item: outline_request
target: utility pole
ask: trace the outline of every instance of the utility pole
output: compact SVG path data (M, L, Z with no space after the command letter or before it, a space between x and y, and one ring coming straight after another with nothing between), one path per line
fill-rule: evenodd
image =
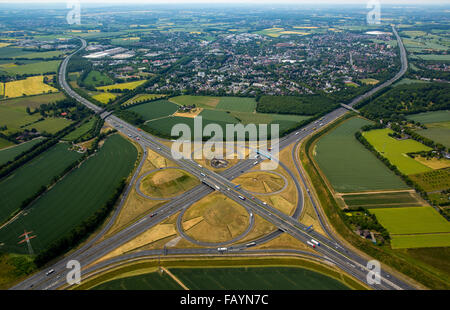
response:
M20 235L19 238L25 237L26 238L17 243L19 244L23 244L21 243L27 242L28 250L30 255L34 255L34 252L32 248L30 240L36 237L35 235L33 236L28 236L33 232L28 232L25 230L24 229L24 234Z

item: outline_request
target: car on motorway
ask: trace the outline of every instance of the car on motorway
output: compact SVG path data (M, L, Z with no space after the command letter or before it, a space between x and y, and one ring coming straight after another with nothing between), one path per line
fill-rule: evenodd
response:
M152 218L158 214L156 213L152 213L150 216L150 218Z
M50 270L46 272L46 276L48 276L56 271L54 269L50 269Z

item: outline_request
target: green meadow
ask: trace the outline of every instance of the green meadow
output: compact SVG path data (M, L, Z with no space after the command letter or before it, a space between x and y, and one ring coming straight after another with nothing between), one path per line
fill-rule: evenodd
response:
M368 131L363 133L364 136L372 146L393 164L403 173L407 175L431 171L432 169L420 163L407 155L407 153L432 150L430 148L412 139L400 140L388 136L388 133L393 133L392 129L380 129Z

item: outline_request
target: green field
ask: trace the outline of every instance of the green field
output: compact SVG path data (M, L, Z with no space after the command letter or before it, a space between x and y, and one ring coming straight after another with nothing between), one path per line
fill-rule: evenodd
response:
M258 113L253 112L256 102L251 98L224 97L196 96L180 96L164 100L160 100L135 106L128 109L139 114L147 121L145 125L166 135L170 135L172 127L177 124L182 123L187 124L192 130L194 123L194 118L175 116L170 116L178 110L178 105L195 105L204 110L198 115L203 117L203 125L214 123L219 124L224 130L224 134L226 124L236 124L241 123L245 125L250 124L280 124L280 131L296 126L299 122L309 118L308 116ZM231 111L225 111L225 109L235 109Z
M4 243L3 250L10 252L21 253L27 253L27 246L17 244L17 238L25 228L38 236L32 242L33 249L37 253L48 247L53 242L60 238L76 226L100 209L112 195L122 179L128 176L133 169L137 156L137 150L133 145L119 135L113 135L107 139L99 151L78 168L59 182L47 193L35 202L25 216L18 219L4 228L0 230L0 240Z
M448 148L450 148L450 111L446 110L444 111L437 111L422 113L414 115L409 116L408 118L426 125L427 129L416 130L417 133L438 143L442 144Z
M389 136L388 133L392 133L394 131L387 129L378 129L363 133L364 136L372 146L393 164L403 173L407 175L431 171L432 169L420 163L407 155L406 153L432 150L430 148L412 139L402 140L398 140Z
M170 101L164 100L158 100L156 101L147 103L139 105L129 108L129 110L133 111L139 114L146 120L150 120L168 116L173 114L178 110L178 106Z
M28 58L26 59L44 58L42 59L49 58L58 57L64 53L61 51L52 51L40 52L28 51L24 50L21 48L17 47L7 46L8 47L4 47L0 48L0 58Z
M350 207L363 207L368 209L375 208L380 208L408 206L421 206L423 205L415 194L408 192L396 192L392 193L365 194L349 195L345 195L342 197L347 205Z
M235 124L239 121L230 114L223 111L204 109L198 116L202 116L204 120L207 120L213 122L225 122L229 124Z
M445 220L438 212L431 207L425 206L427 207L414 207L392 208L379 208L371 210L386 229L388 229L391 234L398 234L443 233L450 233L450 223Z
M408 84L421 83L421 84L428 83L429 83L428 81L424 81L415 79L404 78L394 84L394 87L397 86Z
M46 103L46 104L54 102L66 98L63 92L57 92L59 93L46 94L42 95L30 96L18 98L14 98L0 101L0 106L20 107L24 108L28 107L33 108L39 107L42 104Z
M91 118L90 120L77 128L62 138L67 141L72 141L77 139L81 137L87 133L92 129L96 122L96 120L95 118Z
M46 132L51 134L55 134L55 133L72 124L72 121L64 118L57 118L49 117L51 118L46 118L42 121L37 122L27 126L23 127L23 129L27 129L30 130L34 128L39 132Z
M42 138L38 138L27 142L22 143L6 149L0 150L0 165L2 165L8 162L9 161L11 161L17 156L23 152L29 149L36 144L42 141L44 139Z
M101 72L94 70L89 72L89 73L83 81L85 85L94 87L108 85L113 83L113 80L105 74Z
M44 59L49 58L59 57L65 53L62 51L48 51L44 52L32 52L23 56L17 58L21 58L34 59L40 58Z
M335 190L339 192L353 192L375 190L402 189L406 189L407 187L400 178L396 176L380 161L372 154L355 138L354 133L363 126L371 123L360 118L353 118L340 125L324 136L319 140L314 150L316 160L319 166Z
M337 280L307 269L295 267L250 267L246 268L238 267L232 268L170 268L170 271L185 285L191 290L345 290L349 288ZM98 285L94 289L108 290L121 289L139 289L143 290L164 289L182 289L179 285L167 275L156 272L152 272L147 274L117 279Z
M444 122L450 122L450 111L448 110L443 110L445 111L440 111L426 112L417 114L409 115L407 118L423 124L437 123Z
M194 268L190 269L186 268L174 268L170 270L176 277L190 289L197 290L241 290L245 289L250 290L336 290L348 289L344 284L334 279L313 271L301 268L285 267L249 267L247 268Z
M378 220L389 232L391 236L393 248L424 247L448 246L450 243L450 223L443 218L438 212L431 207L428 206L424 207L383 208L371 209L371 212L375 214Z
M220 101L219 97L204 96L200 96L182 95L184 96L179 96L171 98L169 100L174 103L180 105L196 105L196 107L213 109L217 106Z
M431 122L425 123L427 128L428 129L421 129L415 131L422 136L432 140L443 145L448 148L450 148L450 120L445 121L440 121L432 123ZM442 112L444 114L442 118L436 116L436 119L442 119L446 116L450 115L447 110Z
M182 290L181 286L165 273L162 274L158 272L154 272L141 275L122 278L109 281L101 284L91 289L93 290Z
M64 53L61 51L49 51L43 52L27 51L22 49L22 48L10 46L6 46L8 47L4 47L0 48L0 58L25 58L30 59L41 58L45 59L46 58L60 57L59 56Z
M447 233L443 234L434 234L426 235L428 234L418 235L396 235L392 237L391 245L393 249L418 248L423 248L446 247L450 247L450 234Z
M450 188L450 168L445 168L441 169L438 169L423 173L419 174L412 175L408 176L414 181L420 185L422 189L428 192L440 190L444 190Z
M165 117L153 120L146 123L148 127L158 131L167 135L170 135L173 127L178 124L185 124L191 128L191 134L194 135L194 118L180 117L174 117L168 116L170 117ZM207 125L212 123L213 124L217 124L222 127L224 134L225 132L225 127L227 123L223 121L211 121L207 119L203 118L202 122L203 128ZM221 112L224 113L226 112Z
M254 98L231 97L230 97L221 97L216 109L221 110L232 111L247 112L251 112L255 111L256 107L256 102Z
M48 94L46 95L42 95L12 99L0 101L0 125L6 125L8 129L4 133L8 134L23 131L24 128L28 129L35 128L39 130L46 130L49 132L54 132L60 130L72 122L61 118L48 118L43 121L37 122L42 116L38 113L30 115L26 112L26 107L35 108L44 103L50 103L65 97L61 94Z
M0 138L0 151L5 148L10 147L14 145L14 143L10 141L3 138Z
M60 60L54 60L52 61L45 61L32 63L16 66L6 68L2 68L1 71L5 71L7 73L11 75L21 74L33 74L56 73L60 62Z
M0 181L0 223L8 219L13 212L19 209L21 202L35 194L41 186L45 186L49 184L53 178L63 172L66 167L81 157L79 153L68 150L69 145L64 143L60 143L49 150L41 154L37 157L15 171L10 175Z

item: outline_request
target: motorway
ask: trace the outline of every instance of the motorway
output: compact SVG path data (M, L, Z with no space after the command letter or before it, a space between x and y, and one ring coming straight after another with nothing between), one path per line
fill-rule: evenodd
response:
M174 160L171 150L154 137L136 128L113 115L110 115L72 90L66 81L66 70L68 62L73 53L63 61L60 68L59 77L60 85L70 96L102 116L108 124L129 137L139 138L138 142L144 150L149 148L163 156L172 160L188 172L202 180L203 184L173 199L158 209L156 214L150 214L112 236L100 242L96 243L112 224L113 220L109 221L105 228L91 241L72 254L62 259L44 271L38 272L12 289L55 289L65 284L66 264L70 259L77 259L83 267L91 264L109 252L180 211L184 210L197 201L217 189L225 195L240 204L248 210L250 214L257 214L280 229L254 242L254 246L272 239L284 232L307 244L314 238L322 244L314 249L320 257L332 263L347 273L365 283L368 272L366 259L355 253L340 243L326 227L320 215L296 160L294 160L298 172L322 224L328 236L324 236L312 231L307 231L305 225L299 223L298 218L301 212L304 199L300 184L295 176L281 163L294 180L299 195L298 204L293 216L287 215L255 198L249 193L241 188L235 189L235 184L231 180L254 167L254 161L261 162L267 158L250 159L242 160L232 167L220 174L215 173L199 165L191 159ZM338 108L317 121L284 137L279 140L279 150L294 144L293 156L298 143L314 132L317 127L324 127L344 115L349 111L343 108ZM225 252L219 251L217 247L202 249L176 249L164 250L163 255L186 255L205 254L232 255L236 253L246 253L250 251L248 244L230 246ZM370 91L354 99L348 106L353 106L396 81L405 73L407 68L406 53L402 43L394 27L393 31L397 38L399 44L402 67L395 77ZM381 271L381 283L369 285L375 289L413 289L413 287L394 276ZM121 202L114 214L113 219L117 215L134 182L146 156L143 156L142 160L122 198ZM83 275L96 269L97 264L88 270L83 270ZM45 275L48 269L56 270L51 275ZM82 46L77 52L86 47L86 42L82 40ZM274 253L268 250L260 253Z

